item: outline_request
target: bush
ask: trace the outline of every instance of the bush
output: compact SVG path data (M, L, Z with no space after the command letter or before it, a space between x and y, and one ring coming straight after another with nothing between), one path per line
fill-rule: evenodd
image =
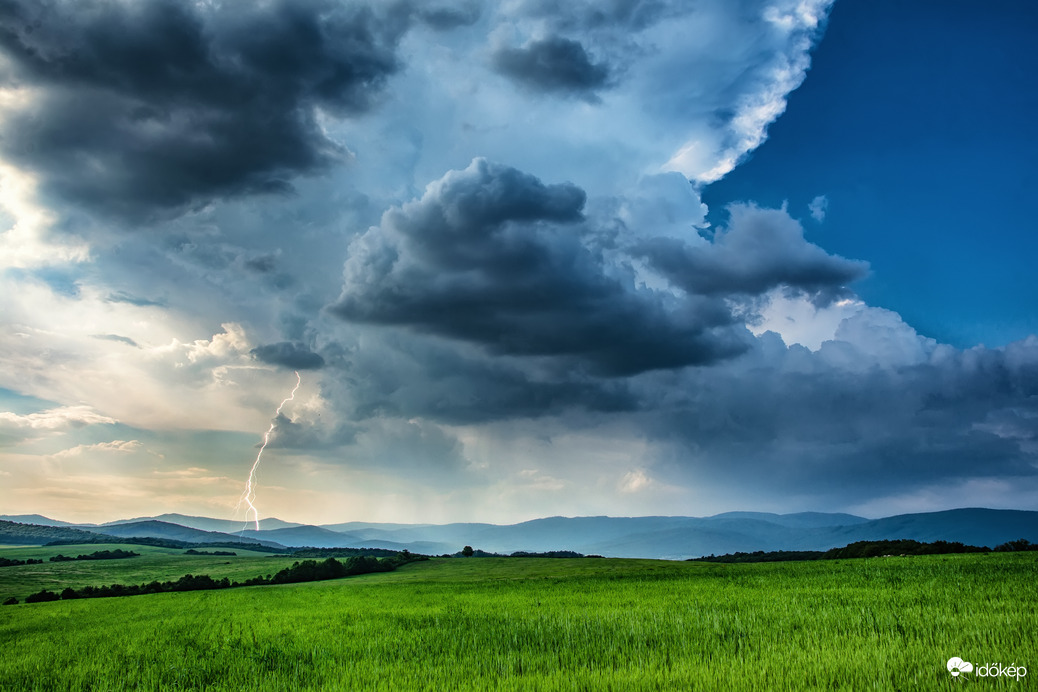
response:
M18 599L12 596L13 597L9 597L2 602L2 605L14 605L19 603Z
M25 602L30 603L47 602L60 600L60 595L45 589L41 591L30 595L26 597Z

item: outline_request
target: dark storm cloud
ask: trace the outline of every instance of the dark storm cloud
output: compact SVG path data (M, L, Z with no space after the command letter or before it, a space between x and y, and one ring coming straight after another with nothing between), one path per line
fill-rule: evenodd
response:
M240 256L238 260L245 271L260 277L271 287L282 290L292 287L297 283L297 279L288 273L280 269L279 253L268 253L251 257Z
M326 363L321 355L312 351L308 346L300 342L279 342L263 345L252 349L251 353L259 360L266 363L296 370L320 369Z
M6 83L34 87L33 96L4 122L2 151L9 159L40 174L47 190L94 210L131 219L149 218L159 211L170 213L219 197L249 193L284 193L295 175L318 172L348 153L343 146L328 139L317 124L318 109L346 116L368 111L399 64L395 54L396 43L408 21L406 10L380 15L364 6L320 0L218 3L210 6L178 0L75 2L28 0L0 1L0 47L9 64Z
M536 92L569 95L592 100L597 98L595 92L609 86L611 75L610 67L604 62L593 62L582 44L578 41L556 36L532 41L521 48L500 47L493 55L492 63L495 70L526 88Z
M953 485L978 479L1038 477L1038 446L1034 445L1038 418L1038 338L1019 342L1002 349L975 348L965 351L933 345L919 362L891 363L869 357L869 343L827 342L816 353L799 346L786 347L778 336L767 332L739 362L720 368L687 371L662 400L647 404L654 412L645 418L653 436L676 441L669 467L676 475L809 497L824 497L831 501L854 501L943 484ZM898 338L875 325L874 341ZM662 382L645 384L663 392ZM901 338L920 338L912 332ZM833 354L835 348L849 353Z
M278 266L277 257L275 254L266 254L244 260L243 264L245 268L256 273L263 274L270 274L276 271Z
M518 418L541 418L575 410L606 413L638 410L639 402L625 381L617 379L600 380L563 368L552 370L526 367L515 359L488 356L468 345L383 331L376 336L366 336L366 347L347 350L335 344L322 347L329 363L323 395L335 402L336 410L347 411L353 420L364 420L379 417L422 418L449 424L467 424Z
M703 295L760 295L778 287L786 287L805 293L820 303L827 303L842 294L846 285L868 274L868 263L831 255L821 248L804 240L802 226L784 211L738 205L731 207L731 217L728 227L717 232L712 243L692 245L674 238L655 238L639 243L633 251L647 260L649 264L676 285L691 293Z
M380 227L374 227L353 243L345 266L343 294L330 309L334 315L357 322L402 326L411 330L477 344L498 355L566 357L603 375L620 376L656 369L715 362L742 351L749 333L734 322L723 301L690 297L678 302L672 296L637 287L622 267L612 267L582 242L584 191L569 183L549 185L517 170L478 159L463 171L452 171L428 187L422 198L386 212Z

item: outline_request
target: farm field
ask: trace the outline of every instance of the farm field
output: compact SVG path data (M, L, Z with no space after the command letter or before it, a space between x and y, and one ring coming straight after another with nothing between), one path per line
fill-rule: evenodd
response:
M731 565L618 559L454 558L407 564L397 571L312 583L0 607L0 688L7 690L252 690L481 689L524 690L959 689L964 680L951 678L944 665L954 655L973 662L1034 667L1025 678L973 678L974 689L1034 689L1038 665L1038 552ZM203 563L156 553L147 558L164 571L179 563L182 575ZM275 558L238 557L239 568L285 562ZM8 575L15 567L0 571L0 593L8 592ZM102 583L123 580L110 571Z

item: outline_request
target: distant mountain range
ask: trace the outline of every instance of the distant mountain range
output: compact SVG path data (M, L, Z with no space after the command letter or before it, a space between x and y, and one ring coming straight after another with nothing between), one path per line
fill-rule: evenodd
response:
M157 521L179 525L204 531L212 531L224 533L237 533L253 524L253 522L248 522L183 515L174 513L148 517L142 517L108 522L100 526L109 526L136 523L147 521ZM274 518L270 518L259 521L262 530L270 530L303 526L303 524L287 522Z
M201 530L169 522L153 520L136 520L131 522L110 524L89 528L91 532L118 537L156 537L198 543L223 543L236 541L246 544L259 544L279 548L284 546L273 540L255 537L234 535L222 532Z
M85 531L119 537L153 537L205 543L234 541L271 546L381 548L427 554L455 553L466 545L489 552L569 550L612 557L631 557L679 559L740 551L825 550L861 540L911 539L927 542L943 540L990 547L1021 538L1038 543L1038 512L971 508L938 512L900 515L873 520L848 514L807 513L785 514L730 512L709 517L551 517L509 525L477 523L431 524L386 524L355 522L315 526L270 519L261 520L259 531L235 521L172 514L115 521L101 525L73 524L35 515L0 516L0 520Z

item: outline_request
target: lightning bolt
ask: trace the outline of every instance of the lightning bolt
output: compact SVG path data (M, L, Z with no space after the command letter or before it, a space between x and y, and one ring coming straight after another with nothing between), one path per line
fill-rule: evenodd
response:
M264 435L263 442L252 466L246 484L245 489L236 507L240 507L243 503L247 504L245 524L242 529L243 533L248 526L250 512L255 529L259 531L258 511L255 505L256 496L255 489L255 476L264 451L268 445L270 436L276 427L277 419L283 408L288 402L293 401L296 393L301 383L301 378L298 372L294 372L298 381L288 397L283 400L277 408L268 429Z

